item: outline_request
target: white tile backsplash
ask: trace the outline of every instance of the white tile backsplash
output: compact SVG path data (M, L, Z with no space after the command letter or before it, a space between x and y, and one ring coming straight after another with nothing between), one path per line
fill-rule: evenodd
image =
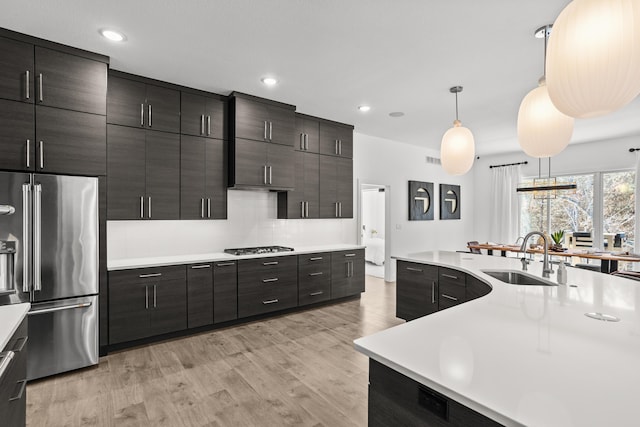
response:
M226 248L269 245L306 246L344 243L349 244L357 243L356 219L323 219L285 220L277 219L277 194L263 191L252 191L230 190L228 194L228 220L184 221L107 221L107 234L108 259L112 260L153 256L185 255L216 252L220 252Z

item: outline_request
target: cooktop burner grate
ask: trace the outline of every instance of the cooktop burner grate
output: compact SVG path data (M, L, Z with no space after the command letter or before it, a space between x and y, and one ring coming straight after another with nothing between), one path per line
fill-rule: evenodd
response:
M235 255L242 255L263 254L293 251L294 249L289 247L277 246L265 246L261 247L255 247L241 248L225 249L224 252Z

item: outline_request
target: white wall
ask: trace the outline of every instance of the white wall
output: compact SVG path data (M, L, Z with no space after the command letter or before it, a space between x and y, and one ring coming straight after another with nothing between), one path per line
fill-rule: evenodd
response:
M640 147L640 137L635 136L580 144L570 144L566 149L551 160L551 176L558 175L577 174L593 172L631 169L635 168L635 154L628 152L629 148ZM525 161L530 162L522 168L523 177L538 177L538 160L528 156L523 152L515 152L501 155L483 156L476 162L473 168L473 174L476 184L475 213L475 219L473 240L477 240L481 242L495 240L489 234L490 223L491 179L490 165L495 165ZM547 176L547 161L543 158L542 167L542 175Z
M114 259L221 252L224 248L272 245L280 245L297 247L341 243L353 244L357 243L356 219L311 219L281 220L276 218L277 204L276 192L231 190L228 193L228 220L184 221L107 221L107 234L108 260Z
M391 227L386 232L386 239L391 241L391 256L427 250L466 250L466 243L474 234L473 226L474 222L474 176L472 172L462 176L448 176L440 165L426 163L426 156L439 157L438 151L380 138L354 133L354 179L361 183L385 185L391 186L388 194L391 204L390 219ZM408 184L409 180L433 182L435 191L434 200L436 199L434 221L408 221ZM439 220L439 184L452 184L461 186L461 220Z

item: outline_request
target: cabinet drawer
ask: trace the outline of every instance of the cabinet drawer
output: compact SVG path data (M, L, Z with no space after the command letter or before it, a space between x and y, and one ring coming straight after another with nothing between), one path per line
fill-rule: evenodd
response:
M259 287L266 283L280 282L297 279L297 256L284 256L282 257L270 257L238 261L238 287L239 293L247 292L251 292L254 288Z
M317 260L318 264L310 263L303 265L299 265L298 274L298 305L304 305L329 300L331 296L331 269L330 258L325 256L323 260Z
M354 250L333 252L331 255L333 261L352 260L357 260L364 259L364 249L356 249Z
M407 283L430 283L434 281L438 281L438 267L429 265L404 261L397 261L397 279Z
M462 272L452 269L441 267L439 267L439 284L447 284L456 285L464 287L466 280L466 274Z
M443 283L441 282L439 285L439 308L442 309L446 308L462 303L466 300L466 293L465 286L461 286L457 284Z
M298 258L298 263L300 268L309 266L310 267L315 267L319 265L328 266L330 267L331 257L331 253L318 253L299 255Z
M127 270L121 270L109 272L109 280L124 283L128 282L141 284L169 280L186 280L186 267L183 265L181 266L152 267L147 268Z
M296 281L287 283L269 284L259 289L255 289L250 292L239 293L238 298L238 318L247 317L285 309L297 306L297 290Z

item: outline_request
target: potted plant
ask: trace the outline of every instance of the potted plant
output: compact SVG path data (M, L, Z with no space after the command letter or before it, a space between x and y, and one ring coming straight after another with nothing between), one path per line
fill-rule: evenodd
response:
M551 237L553 241L553 245L551 247L552 250L559 251L563 251L562 242L564 238L564 232L562 229L551 234Z

